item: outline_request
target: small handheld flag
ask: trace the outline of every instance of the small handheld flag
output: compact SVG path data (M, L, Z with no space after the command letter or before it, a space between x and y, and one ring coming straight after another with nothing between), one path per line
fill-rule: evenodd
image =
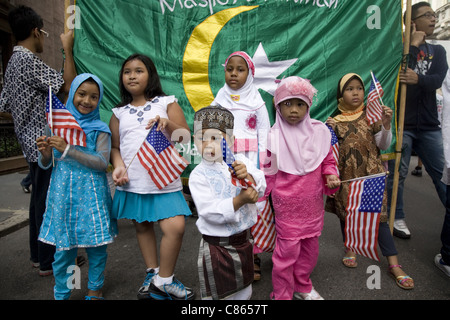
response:
M188 162L180 155L176 149L164 135L161 131L156 130L157 126L155 124L150 130L146 138L142 144L137 154L137 156L140 162L148 172L152 180L159 189L162 189L169 184L178 179L184 170L188 166Z
M370 125L378 121L382 118L383 110L382 105L384 105L382 99L384 92L379 81L377 79L371 71L372 78L370 87L367 100L367 105L366 116Z
M246 189L251 186L253 186L252 182L250 180L246 179L238 179L235 175L235 171L233 167L232 168L232 163L234 163L235 159L230 149L227 145L227 143L225 139L223 137L222 142L222 151L223 159L228 166L233 172L232 177L232 181L233 185Z
M345 222L345 247L359 254L377 261L379 260L377 249L378 230L384 194L386 174L383 174L352 181L349 185L349 192L346 210L347 214Z
M47 121L53 134L61 137L65 139L66 143L72 145L76 145L86 147L86 135L83 130L78 123L71 113L67 110L63 103L49 90L49 96L46 103L46 111Z
M263 201L263 202L258 202L258 215L257 221L251 229L252 235L254 240L254 244L264 252L271 252L274 250L276 241L276 231L273 211L268 199ZM259 209L263 206L262 210ZM261 207L259 205L261 203Z
M339 145L337 137L333 129L327 124L328 129L330 130L331 136L331 146L333 154L333 157L336 163L336 167L338 171L338 176L339 174L338 166L339 162Z

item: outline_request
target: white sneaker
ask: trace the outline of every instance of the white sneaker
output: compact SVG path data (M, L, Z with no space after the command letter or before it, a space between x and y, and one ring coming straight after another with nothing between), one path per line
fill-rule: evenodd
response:
M157 300L194 300L195 296L194 291L190 288L184 286L180 281L173 277L173 281L169 284L165 284L161 286L156 286L154 283L154 279L151 283L149 289L149 293L151 298Z
M404 219L395 219L394 222L393 235L400 238L405 239L409 239L411 236L411 234L408 228Z
M299 300L324 300L317 291L313 288L312 288L311 292L307 293L303 293L297 292L294 293L294 298L298 299Z
M442 259L442 258L441 254L437 254L435 257L434 261L436 266L441 270L448 276L450 277L450 265L446 264Z

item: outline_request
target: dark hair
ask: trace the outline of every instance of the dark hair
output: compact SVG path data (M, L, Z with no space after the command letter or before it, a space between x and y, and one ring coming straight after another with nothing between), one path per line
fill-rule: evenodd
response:
M18 8L14 9L9 12L8 17L9 24L11 28L16 41L22 41L26 39L30 36L32 30L36 28L40 29L43 28L43 20L34 10L29 7L23 6L19 6Z
M160 79L155 66L152 60L147 56L140 54L133 54L126 59L122 65L119 75L119 85L121 101L116 107L121 107L131 103L133 99L130 93L126 89L123 83L122 77L125 65L129 62L136 59L141 61L145 66L148 72L149 76L147 86L145 89L145 97L149 100L157 96L164 96L166 95L163 90L160 81Z
M423 7L431 7L430 3L422 1L422 2L417 3L413 5L412 4L411 11L411 19L413 20L417 17L417 13L418 9L422 8ZM406 21L406 13L405 11L403 18L404 24Z
M100 88L98 83L91 77L88 78L80 84L81 87L81 84L86 83L95 84L99 91L100 94Z
M342 80L344 76L338 81L337 90L337 99L339 102L339 99L343 97L343 93L350 82L351 81L355 79L359 81L361 84L363 88L365 88L364 85L359 77L360 76L354 75L349 79L348 79L346 83L344 85L341 92L340 87L340 85Z

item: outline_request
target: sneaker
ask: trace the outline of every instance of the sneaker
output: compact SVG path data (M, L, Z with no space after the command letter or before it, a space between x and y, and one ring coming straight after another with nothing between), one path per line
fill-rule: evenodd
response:
M137 297L139 300L146 299L150 299L149 292L149 290L150 284L153 278L156 274L154 269L149 269L147 272L146 278L141 286L138 291Z
M396 219L394 222L393 235L399 238L405 239L409 239L411 236L411 234L408 228L404 219Z
M51 269L49 270L39 270L39 276L44 277L49 276L53 274L53 270Z
M193 300L195 295L192 289L184 286L181 282L174 277L172 283L163 285L158 287L152 282L149 289L149 294L151 298L158 300Z
M435 257L434 261L436 266L441 270L448 276L450 277L450 265L446 264L443 260L441 254L437 254Z
M312 288L311 292L307 293L303 293L297 292L294 293L294 298L298 299L299 300L324 300L317 291L313 288Z
M33 268L39 268L40 267L40 263L38 262L34 262L31 258L30 261Z
M415 176L420 177L422 176L422 168L418 166L410 173Z

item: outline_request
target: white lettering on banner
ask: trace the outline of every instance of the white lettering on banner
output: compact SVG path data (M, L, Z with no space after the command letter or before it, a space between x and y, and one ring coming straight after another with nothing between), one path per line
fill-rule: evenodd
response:
M166 10L173 12L180 9L190 9L194 8L198 6L204 8L208 7L211 15L215 14L214 13L214 8L217 6L225 6L231 4L240 4L244 5L248 3L254 2L254 0L159 0L162 14L165 14ZM332 9L336 9L340 0L266 0L266 2L271 1L283 2L287 2L292 1L297 4L301 4L305 5L309 4L320 8L325 7Z
M366 12L369 14L372 14L367 20L366 24L368 29L370 30L375 29L381 29L381 12L380 8L376 5L372 5L368 7Z

